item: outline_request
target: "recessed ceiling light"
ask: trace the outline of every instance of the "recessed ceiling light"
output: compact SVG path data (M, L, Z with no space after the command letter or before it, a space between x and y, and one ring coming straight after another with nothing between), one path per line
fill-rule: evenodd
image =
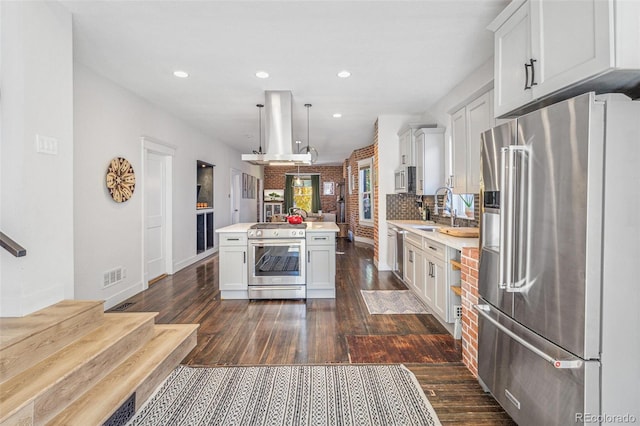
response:
M265 79L269 77L269 74L265 71L259 71L255 73L256 77L263 79Z
M340 113L334 113L333 116L335 118L341 118L342 116L342 114Z
M173 74L174 76L180 78L185 78L189 77L189 74L186 72L181 70L177 70L173 72Z
M338 77L343 78L347 78L351 76L351 72L350 72L347 70L341 70L337 75Z

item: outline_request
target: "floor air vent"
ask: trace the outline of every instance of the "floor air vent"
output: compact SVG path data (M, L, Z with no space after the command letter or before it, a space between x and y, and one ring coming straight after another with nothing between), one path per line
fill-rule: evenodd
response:
M111 309L110 311L123 311L127 309L129 307L135 304L134 302L126 302Z

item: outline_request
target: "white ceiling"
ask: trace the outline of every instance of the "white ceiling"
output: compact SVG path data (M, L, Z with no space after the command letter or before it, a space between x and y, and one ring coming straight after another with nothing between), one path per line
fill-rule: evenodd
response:
M338 1L61 1L73 13L75 58L80 62L184 120L217 140L248 153L258 148L258 103L264 103L264 90L291 90L294 98L294 138L307 142L306 103L310 103L310 143L320 152L318 164L339 164L355 149L373 143L373 123L380 114L422 114L466 76L492 56L493 37L486 27L507 4L507 0ZM171 73L178 69L190 72L187 79L176 79ZM350 79L340 79L335 75L344 68L352 72ZM257 70L269 71L270 78L263 80L254 77ZM340 120L331 116L337 112L344 114Z

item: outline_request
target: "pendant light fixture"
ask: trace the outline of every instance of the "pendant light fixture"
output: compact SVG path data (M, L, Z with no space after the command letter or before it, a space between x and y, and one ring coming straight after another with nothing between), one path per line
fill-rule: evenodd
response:
M300 176L300 166L298 163L297 168L297 173L294 179L293 180L292 185L294 188L299 187L303 187L303 182ZM297 152L300 153L300 147L301 141L297 140L295 141L298 146Z
M310 146L310 109L312 106L312 104L306 104L304 105L307 110L307 146L304 150L304 153L310 153L311 155L311 164L314 164L316 162L318 157L318 153L316 149Z
M265 106L262 104L256 104L256 107L258 107L259 117L259 149L258 151L254 150L253 153L256 154L264 154L262 150L262 108Z

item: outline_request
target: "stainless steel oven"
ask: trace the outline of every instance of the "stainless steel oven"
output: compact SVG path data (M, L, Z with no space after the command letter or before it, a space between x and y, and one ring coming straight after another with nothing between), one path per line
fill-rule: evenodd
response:
M248 232L248 264L249 270L248 285L249 299L306 299L306 250L305 246L306 224L270 223L258 223L250 228Z

